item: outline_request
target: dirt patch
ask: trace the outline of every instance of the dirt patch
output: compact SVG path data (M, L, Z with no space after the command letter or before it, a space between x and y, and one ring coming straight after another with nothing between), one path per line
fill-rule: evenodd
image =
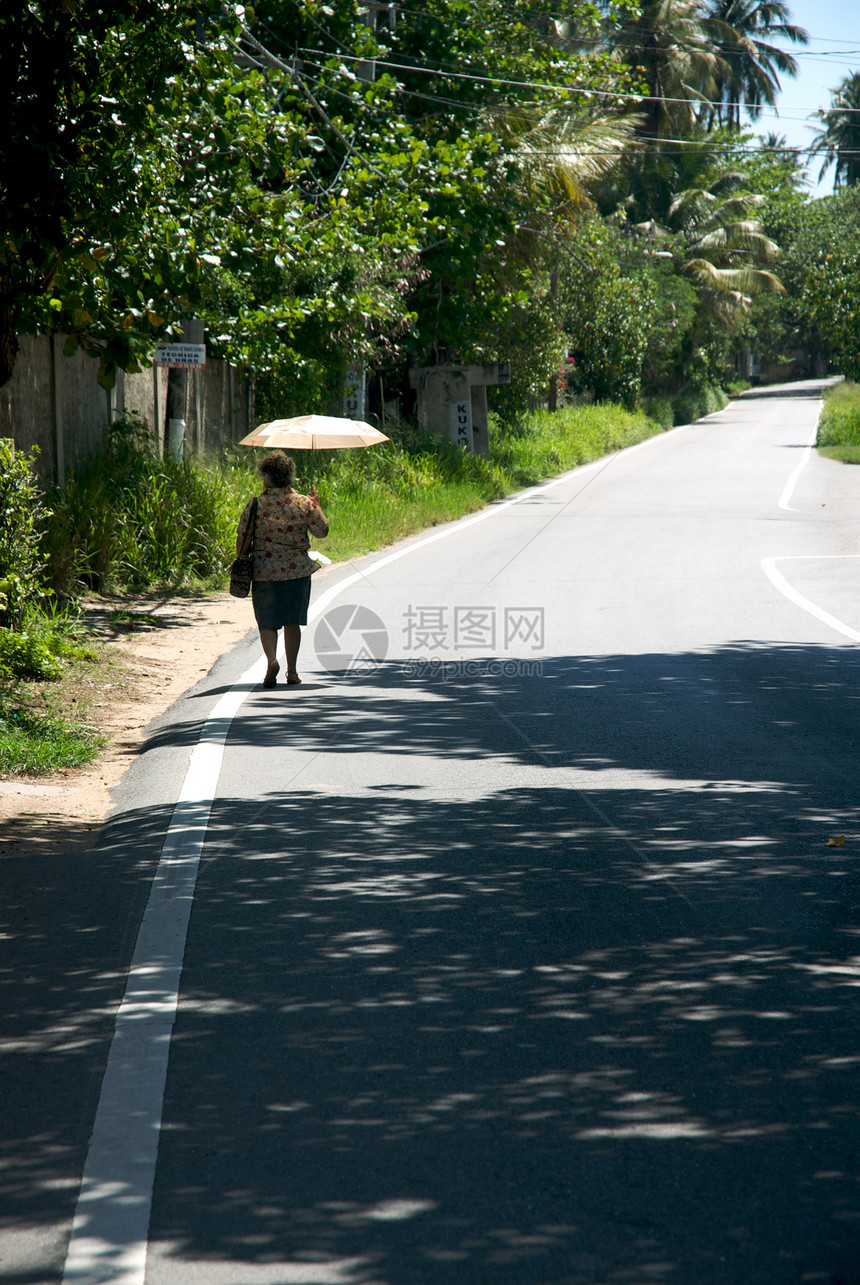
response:
M0 782L0 822L2 826L4 855L21 856L80 851L94 845L111 806L110 792L145 743L144 729L211 669L218 658L255 627L250 601L235 599L226 593L204 598L127 597L92 601L86 606L87 625L98 632L105 644L107 664L95 666L88 688L87 720L109 739L97 762L88 768L29 778L8 778Z

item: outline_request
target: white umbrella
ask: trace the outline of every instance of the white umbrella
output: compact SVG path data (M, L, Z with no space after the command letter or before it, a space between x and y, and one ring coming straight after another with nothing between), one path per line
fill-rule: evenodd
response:
M239 445L272 449L299 449L311 451L310 481L313 482L314 462L314 452L318 449L359 448L373 445L391 440L385 435L368 423L344 418L311 414L287 419L280 419L262 424L240 441Z
M357 448L379 444L390 439L368 423L343 418L310 414L289 419L280 419L262 424L240 441L241 446L275 449L320 449Z
M265 424L261 424L239 442L239 446L261 446L272 450L311 451L311 482L314 481L314 451L331 451L362 446L374 446L391 440L376 428L360 419L342 419L335 415L296 415L295 419L274 419Z

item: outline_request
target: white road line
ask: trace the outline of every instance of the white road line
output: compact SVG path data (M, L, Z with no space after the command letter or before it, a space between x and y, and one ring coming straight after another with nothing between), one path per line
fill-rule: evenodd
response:
M775 566L778 561L795 560L806 560L816 558L829 559L829 555L796 555L783 558L766 558L761 561L762 570L777 590L792 602L826 625L854 641L860 642L860 632L851 628L843 622L796 591L785 579ZM860 555L831 555L835 557L856 557Z
M778 503L778 507L791 512L790 503L797 482L804 468L811 457L817 438L817 424L795 467L790 474ZM823 403L819 403L819 415L820 408Z
M135 947L125 993L119 1007L74 1218L63 1281L89 1285L107 1282L140 1285L144 1281L147 1237L170 1040L175 1017L183 957L196 875L229 727L252 685L262 680L264 660L260 658L218 702L206 722L192 756L166 837Z
M67 1252L62 1285L144 1285L149 1224L171 1036L176 1013L188 925L196 878L231 722L252 690L263 678L264 661L261 657L218 702L205 722L169 825L135 948L126 988L117 1016ZM309 611L309 623L318 618L343 591L401 558L607 464L605 456L464 518L373 562L365 571L348 576L321 594ZM628 454L694 426L682 425L618 453Z

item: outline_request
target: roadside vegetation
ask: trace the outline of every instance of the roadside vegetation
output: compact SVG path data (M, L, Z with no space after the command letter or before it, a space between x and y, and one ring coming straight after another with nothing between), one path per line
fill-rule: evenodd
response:
M849 464L860 464L860 386L850 381L844 381L827 390L824 397L824 404L818 426L817 446L822 455Z
M84 766L95 759L105 741L93 719L95 696L106 684L104 646L93 638L74 615L65 612L59 619L34 609L26 615L19 633L0 628L0 775L36 775L64 768Z

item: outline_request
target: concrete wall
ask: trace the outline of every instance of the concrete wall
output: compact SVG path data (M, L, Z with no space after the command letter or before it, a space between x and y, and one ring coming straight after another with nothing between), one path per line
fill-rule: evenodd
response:
M103 447L109 423L121 416L133 413L146 425L159 451L165 438L168 370L152 368L135 374L118 372L115 388L107 393L97 382L98 362L79 350L70 358L63 355L64 336L19 336L20 347L11 380L0 389L0 437L12 438L20 451L40 448L35 468L44 483L63 482L74 466ZM186 451L203 453L220 450L242 438L254 425L253 389L248 379L242 379L227 362L210 358L204 371L189 373L186 383Z

